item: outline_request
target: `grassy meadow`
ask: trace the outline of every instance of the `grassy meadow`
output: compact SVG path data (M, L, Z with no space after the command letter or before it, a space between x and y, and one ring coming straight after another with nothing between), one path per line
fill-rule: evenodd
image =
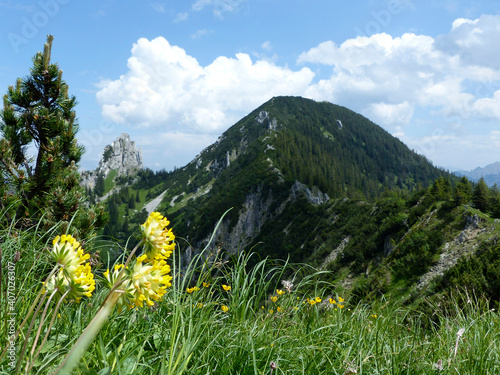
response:
M427 306L427 315L404 306L399 302L382 299L372 304L351 304L347 292L322 281L322 274L305 265L256 259L251 255L242 254L234 258L204 250L194 257L190 264L179 270L179 254L183 248L181 240L168 260L173 278L163 297L151 306L112 309L70 372L59 367L103 305L109 290L103 287L104 274L108 267L107 260L93 255L89 259L97 286L90 297L82 297L78 304L74 301L59 303L56 297L40 306L42 284L55 267L50 255L53 238L60 234L56 227L49 233L40 233L36 226L29 230L10 227L0 233L2 278L1 282L0 373L55 374L67 373L88 374L341 374L500 374L500 321L498 313L489 307L486 301L460 295L444 309L439 306ZM85 253L106 253L106 241L81 243Z

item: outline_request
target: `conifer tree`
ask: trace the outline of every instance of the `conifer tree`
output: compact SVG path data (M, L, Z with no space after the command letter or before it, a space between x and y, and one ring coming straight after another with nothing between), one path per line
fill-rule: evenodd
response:
M0 178L3 209L9 209L8 218L18 226L42 219L45 227L50 227L56 223L62 223L67 226L72 219L74 230L89 234L96 226L100 226L104 217L102 208L94 209L85 202L85 193L80 181L77 165L84 151L83 147L77 144L76 134L78 129L75 110L76 98L68 94L68 86L62 79L62 71L57 64L51 63L51 52L53 37L49 34L43 52L38 52L34 57L30 75L23 79L18 79L15 86L10 86L3 100L4 108L0 112ZM34 149L36 155L30 155Z
M128 202L128 208L131 209L135 209L136 205L136 201L134 196L132 195L131 195Z
M104 177L102 173L98 173L96 180L95 186L94 188L94 192L96 196L101 197L104 195L105 191L105 184Z
M468 177L463 176L458 182L455 187L454 190L454 200L456 205L458 206L464 204L465 204L471 200L472 196L472 185L468 179L466 178Z
M478 182L473 192L472 199L475 207L480 210L484 212L488 211L489 205L489 191L488 187L483 178L481 178Z

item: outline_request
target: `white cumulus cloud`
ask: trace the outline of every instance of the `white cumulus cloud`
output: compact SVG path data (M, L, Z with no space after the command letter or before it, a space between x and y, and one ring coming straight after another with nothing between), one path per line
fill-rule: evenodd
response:
M397 129L403 126L408 125L413 115L414 107L406 101L398 104L376 103L371 104L368 110L370 119L376 123L385 125L393 127Z
M332 67L332 73L327 77L311 85L307 91L307 96L318 99L326 99L376 116L388 125L404 122L409 125L413 111L403 110L408 115L401 119L400 111L409 107L433 108L444 117L456 115L466 118L479 115L500 117L500 111L493 108L499 99L490 83L500 81L500 49L492 47L500 43L500 16L483 16L475 20L458 19L454 22L449 33L435 38L429 36L407 33L398 38L384 33L347 40L338 45L332 41L326 41L301 54L296 62L303 65L319 64ZM382 115L382 111L390 116Z
M141 39L132 47L132 55L128 61L128 72L116 80L101 82L97 98L105 118L114 122L147 128L156 127L173 130L186 129L195 132L219 132L231 125L244 115L272 97L279 95L301 95L313 80L314 74L310 69L305 67L297 71L278 66L271 62L262 60L254 61L247 54L239 53L234 57L219 57L207 66L201 66L195 58L189 55L180 47L171 45L162 36L152 40Z

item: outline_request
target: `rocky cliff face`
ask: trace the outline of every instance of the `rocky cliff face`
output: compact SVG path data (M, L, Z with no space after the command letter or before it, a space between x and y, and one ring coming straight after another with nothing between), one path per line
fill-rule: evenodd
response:
M135 147L135 142L132 142L128 134L122 133L112 144L105 147L97 171L105 176L112 170L117 170L117 176L128 175L131 171L135 171L142 168L143 165L142 150Z
M228 220L222 220L214 235L212 245L214 249L221 244L229 253L236 254L247 247L259 234L263 226L269 221L271 221L285 210L287 205L302 197L314 206L325 204L330 198L316 187L310 189L305 185L297 181L291 186L288 197L281 202L275 209L270 209L277 198L272 193L268 195L264 195L260 189L245 196L245 201L239 211L237 223L231 227ZM186 253L186 257L183 264L188 264L193 254L199 252L194 249L203 249L209 242L212 235L210 233L207 237L198 242L194 248L190 248Z
M130 136L126 133L122 133L112 144L105 147L102 154L98 167L95 171L86 171L82 173L82 185L90 188L94 187L98 175L102 174L105 179L111 170L117 170L117 177L129 175L143 168L142 150L140 148L136 148L135 142L131 141Z

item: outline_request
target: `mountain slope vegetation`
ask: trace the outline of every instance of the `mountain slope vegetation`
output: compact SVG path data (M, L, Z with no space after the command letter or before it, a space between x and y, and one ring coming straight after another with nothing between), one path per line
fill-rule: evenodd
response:
M458 259L479 256L495 265L495 256L477 252L482 243L495 241L497 230L493 220L500 215L499 192L488 188L484 183L473 184L465 178L460 179L436 167L366 118L343 107L296 97L277 97L262 105L229 129L215 143L204 150L190 164L171 172L140 171L137 175L119 181L123 188L108 199L111 217L117 218L115 227L107 232L126 239L132 233L129 229L144 220L147 214L144 205L155 197L162 202L154 208L168 216L187 259L207 244L218 220L227 212L217 231L212 246L232 254L242 251L256 252L261 259L267 257L306 263L331 272L330 280L340 287L349 289L357 299L369 299L389 293L410 300L422 290L443 290L460 285L461 277L443 283L440 278L457 267L469 267ZM482 292L492 295L493 278L485 276L475 281ZM476 218L473 230L467 227L471 218ZM485 272L491 275L490 266Z
M171 174L163 183L163 189L167 190L161 207L181 230L197 234L189 237L196 242L210 234L214 224L226 210L230 209L228 230L237 225L242 207L259 203L268 211L258 213L261 217L257 226L283 209L283 203L289 199L291 189L298 180L307 189L315 189L331 198L373 199L388 189L411 190L420 185L427 185L446 172L436 168L423 157L411 151L401 142L362 116L343 107L296 97L276 97L258 108L226 131L215 144L205 150L187 166Z

